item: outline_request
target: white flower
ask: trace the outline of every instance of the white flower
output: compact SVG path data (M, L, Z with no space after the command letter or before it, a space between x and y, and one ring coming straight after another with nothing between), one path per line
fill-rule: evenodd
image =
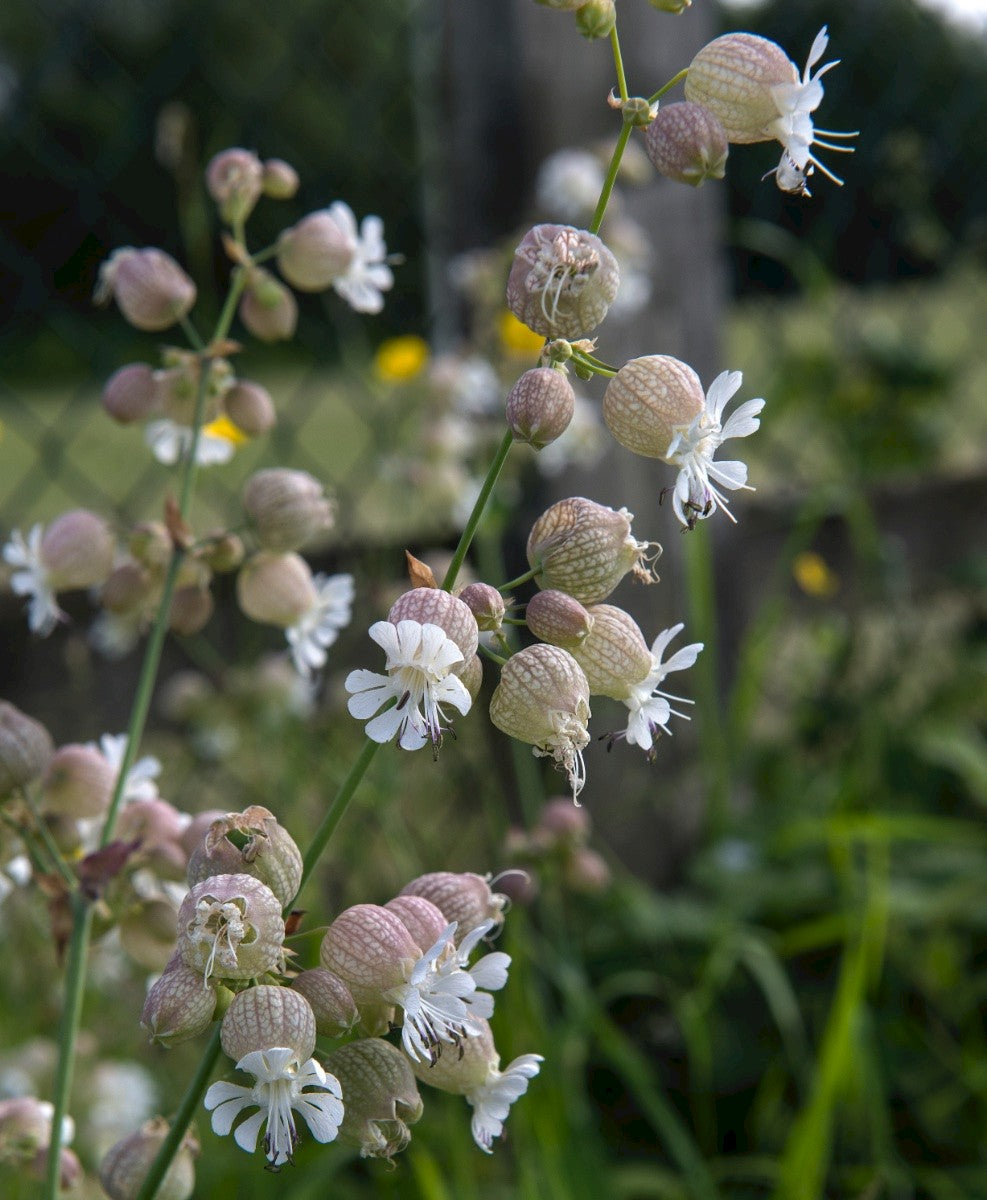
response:
M363 669L351 671L344 684L351 697L348 704L350 714L360 720L373 717L366 726L367 736L381 744L397 737L401 748L417 751L429 741L436 747L441 744L444 716L441 705L449 704L464 715L469 711L471 700L465 685L450 671L464 659L461 650L438 625L402 620L395 625L387 621L376 622L369 630L370 637L385 650L387 675ZM392 698L397 702L377 716L373 716Z
M470 1017L488 1018L493 1012L493 999L485 992L477 992L477 981L461 967L461 954L452 941L458 924L451 922L428 952L414 964L405 983L384 991L383 999L403 1009L402 1043L406 1053L416 1062L434 1062L439 1043L458 1044L464 1038L480 1033L482 1028Z
M490 953L479 959L473 967L468 966L469 957L480 940L484 937L497 925L493 919L483 922L464 937L458 948L457 959L460 967L468 972L473 979L477 988L487 992L501 990L507 982L507 972L512 960L508 954L498 951Z
M221 1136L229 1134L236 1120L245 1109L257 1106L258 1111L237 1126L233 1134L235 1142L248 1153L254 1152L260 1130L267 1124L264 1146L267 1159L276 1170L290 1161L298 1139L293 1112L300 1114L315 1139L321 1143L331 1142L337 1135L344 1111L340 1083L312 1057L300 1064L295 1050L284 1046L250 1052L237 1062L236 1069L251 1073L257 1081L252 1088L221 1081L213 1084L205 1095L204 1106L213 1112L211 1124L214 1132Z
M536 178L536 194L538 205L552 218L579 225L586 223L595 211L604 182L604 171L597 158L586 150L564 149L551 154L541 165Z
M162 765L155 756L145 756L134 762L127 773L123 787L122 803L127 804L136 801L156 800L160 794L155 781L162 771ZM114 735L102 734L98 743L89 743L90 747L99 751L110 766L118 771L122 765L127 743L127 734Z
M41 557L41 546L43 535L43 526L35 523L25 539L19 530L14 530L8 542L3 549L3 559L15 569L10 578L10 588L17 595L30 597L27 608L30 631L43 637L48 636L65 617L48 582L48 574Z
M325 665L327 658L326 649L336 641L339 632L350 622L355 591L353 577L347 573L328 576L318 574L312 580L318 600L301 619L284 631L290 647L291 657L299 674L306 678Z
M528 1081L539 1073L542 1056L535 1054L524 1054L513 1060L502 1072L491 1065L486 1081L471 1092L466 1093L466 1099L473 1109L471 1128L475 1143L487 1153L491 1153L493 1140L500 1135L512 1104L527 1091Z
M335 201L328 210L335 223L355 247L353 257L345 272L333 280L332 287L356 312L377 313L383 309L383 292L390 290L394 281L393 274L387 264L387 250L383 235L383 223L380 217L368 216L363 219L358 234L356 219L351 209L343 201Z
M193 442L193 427L179 424L167 417L149 422L145 428L145 440L156 460L166 465L174 465L186 456ZM235 443L218 433L202 429L197 443L196 458L197 465L204 466L227 463L233 458Z
M814 40L800 82L773 85L770 90L779 115L768 127L769 133L785 147L779 165L774 172L778 186L783 191L809 196L806 180L816 167L828 178L840 186L843 181L829 170L811 151L813 144L831 151L851 153L854 147L823 140L818 133L829 139L849 139L857 136L857 132L839 132L814 129L811 115L823 100L822 76L838 64L839 59L826 64L812 76L812 69L822 56L828 44L827 29L824 25Z
M721 424L723 409L742 383L742 373L723 371L712 383L706 395L704 406L688 426L677 426L664 460L681 467L673 492L673 508L678 519L689 528L721 507L731 521L735 521L725 497L709 480L713 479L721 488L753 490L747 483L747 466L741 461L714 462L713 458L721 443L733 437L747 437L759 428L760 422L757 416L764 407L764 399L750 400L741 405L725 423Z
M659 729L669 734L668 722L673 715L689 720L688 715L671 708L670 701L689 704L694 702L662 691L660 686L669 673L689 668L693 665L703 647L702 643L691 644L676 651L666 664L662 662L663 654L670 643L685 626L681 623L661 632L656 638L651 648L653 667L645 679L631 689L630 694L624 702L631 712L624 735L628 743L639 746L650 754L653 750L654 737Z

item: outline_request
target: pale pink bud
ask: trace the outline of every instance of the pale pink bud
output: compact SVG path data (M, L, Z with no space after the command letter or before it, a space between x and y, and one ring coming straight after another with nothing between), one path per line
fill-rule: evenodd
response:
M535 756L551 756L558 768L566 773L575 799L586 782L582 751L589 741L587 723L590 716L588 683L581 667L568 651L544 643L523 649L512 656L502 668L500 681L493 694L490 705L490 719L503 732L534 747Z
M611 880L611 871L605 860L596 852L586 847L578 847L564 864L563 873L565 881L573 890L586 894L598 894L607 888Z
M586 808L574 806L568 798L559 797L546 803L538 819L537 830L548 834L552 839L574 845L580 844L586 841L590 830L590 818Z
M270 393L260 385L254 382L245 380L238 380L223 393L223 406L228 417L239 430L251 437L260 436L270 431L276 423L276 413Z
M240 318L248 330L262 341L271 342L290 339L294 334L297 323L298 310L294 295L274 276L261 268L253 268L238 310Z
M80 744L69 744L57 749L42 779L41 811L82 819L100 816L108 809L116 781L117 771L103 755L93 747Z
M167 801L159 797L148 799L136 799L125 805L120 813L116 829L118 836L125 840L139 840L145 848L170 843L179 843L187 823L186 817Z
M0 1161L7 1163L14 1162L23 1165L29 1162L37 1151L46 1149L51 1141L53 1107L52 1103L29 1096L21 1096L0 1100Z
M646 131L645 146L648 157L657 170L666 177L698 187L708 179L720 179L724 177L728 152L728 141L722 124L710 110L692 102L682 102L661 107Z
M603 400L603 417L614 438L624 447L638 454L668 461L667 454L678 427L687 427L705 406L705 396L698 374L684 362L666 355L650 355L628 361L609 382Z
M582 36L590 40L608 37L616 24L616 9L615 0L586 0L576 12L576 21L577 27Z
M299 549L314 537L327 532L332 528L334 517L333 503L325 496L322 483L306 472L280 468L272 468L257 472L250 477L244 487L242 499L244 507L253 524L259 541L265 549L283 551Z
M494 586L484 583L474 583L466 586L458 593L458 597L472 612L479 630L488 632L500 630L506 609L503 596Z
M231 224L244 221L251 213L262 193L263 185L263 169L260 159L252 152L239 148L230 148L217 153L210 161L206 169L206 184L208 192L217 205L222 219Z
M359 1148L362 1157L391 1158L407 1146L411 1138L409 1127L420 1119L424 1108L407 1057L382 1038L368 1038L349 1043L330 1053L326 1059L326 1068L339 1080L345 1101L344 1115L337 1139L344 1144Z
M442 912L430 901L418 895L401 894L383 905L389 911L395 914L403 923L418 947L431 948L443 934L449 923Z
M194 886L183 900L178 916L178 945L185 963L208 978L244 980L260 976L276 968L283 958L284 923L277 898L266 885L246 874L214 876Z
M549 508L535 523L528 538L527 553L529 565L538 572L537 582L540 588L562 590L585 605L605 600L629 570L640 582L653 582L658 578L650 568L660 553L657 543L639 542L631 534L632 515L625 508L617 511L580 496L560 501Z
M547 589L537 593L528 602L525 611L525 619L529 629L539 640L571 650L585 640L593 627L593 618L587 610L578 600L564 592L554 589Z
M325 290L350 267L358 248L345 229L339 225L330 210L321 210L307 216L281 234L278 243L277 264L282 274L291 285L301 291L316 292Z
M161 396L154 373L151 367L143 363L133 363L120 368L107 380L102 393L102 403L108 414L117 421L124 424L144 420L161 410Z
M401 595L391 608L387 619L395 625L403 620L411 620L423 624L433 624L439 626L452 641L458 646L464 657L464 666L476 654L478 645L478 628L476 619L467 604L442 589L422 587L411 590Z
M393 1007L382 1001L382 992L403 984L415 962L422 957L422 951L398 917L381 906L361 904L345 910L329 926L322 943L320 953L321 964L346 983L360 1011L361 1023L368 1032L383 1032L394 1013Z
M195 814L181 836L180 842L187 858L190 858L215 820L226 815L217 808ZM167 712L170 719L181 720L191 717L193 708L199 701L206 700L214 694L203 677L202 682L207 688L192 689L188 687L188 675L183 681L185 690L183 697L177 701L173 698L169 698L171 703L180 710L183 701L188 704L189 717L184 718L174 711Z
M302 856L295 842L270 810L255 804L240 813L228 813L213 821L198 847L193 852L188 863L187 878L191 887L214 875L243 873L254 876L269 887L284 907L296 896L301 881Z
M618 290L619 271L615 257L597 236L570 226L543 224L530 229L517 248L507 285L507 305L517 318L534 331L547 337L579 338L601 323Z
M180 636L191 636L201 631L208 622L214 609L214 601L208 587L195 584L178 587L173 594L168 616L169 629Z
M204 987L202 974L186 966L178 956L173 956L167 967L149 991L139 1020L150 1036L150 1041L168 1047L193 1039L209 1027L213 1019L217 1002L216 990L207 983Z
M264 195L274 199L283 200L290 199L297 193L300 183L297 171L284 160L277 158L264 160L262 182Z
M317 1035L336 1039L349 1031L359 1022L359 1013L349 988L337 975L322 966L299 973L291 982L291 987L305 997L312 1009L315 1018Z
M528 443L538 450L553 442L565 432L573 417L575 409L575 394L564 371L548 367L538 367L525 372L515 383L507 397L506 408L507 423L516 441Z
M171 256L158 249L137 249L126 247L115 251L101 268L95 295L96 302L100 304L115 299L124 318L136 328L150 332L159 332L173 325L190 311L196 300L196 285Z
M505 895L493 892L487 879L475 873L433 872L414 878L402 889L401 896L407 897L416 896L427 900L438 909L448 923L457 922L456 943L479 925L489 920L495 921L498 927L504 922Z
M40 556L47 573L48 584L53 591L86 588L100 584L107 578L112 569L116 546L114 537L104 519L85 509L76 509L63 513L48 526L42 538Z
M308 1060L314 1052L316 1040L316 1024L313 1012L306 998L299 992L283 986L259 985L240 992L234 997L222 1021L221 1038L223 1050L235 1063L251 1052L285 1046L295 1050L299 1063Z
M9 702L0 701L0 799L40 776L52 758L54 751L54 742L45 727Z
M100 1182L110 1200L135 1200L170 1128L164 1118L156 1117L144 1124L141 1129L118 1142L107 1152L100 1165ZM191 1133L186 1133L154 1196L154 1200L189 1200L195 1189L194 1159L199 1153L199 1144Z
M297 553L279 554L263 550L249 559L239 571L236 585L237 597L241 610L252 620L285 628L293 626L314 607L318 599L311 571L306 562Z
M690 64L684 87L687 99L708 109L719 119L730 142L749 143L771 140L775 135L768 128L780 114L771 89L779 86L796 84L799 80L798 70L777 43L749 33L729 33L714 40L701 49Z
M573 656L584 670L592 695L604 695L617 700L627 700L634 685L643 682L653 667L653 657L640 629L632 617L620 608L606 604L598 604L588 609L594 620L592 630L579 647L572 650Z

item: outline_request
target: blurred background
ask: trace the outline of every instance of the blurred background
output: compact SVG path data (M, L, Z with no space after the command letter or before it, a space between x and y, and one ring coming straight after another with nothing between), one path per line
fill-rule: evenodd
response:
M602 388L586 384L580 423L551 454L517 453L471 567L497 582L521 573L530 522L555 498L580 494L636 512L635 534L665 544L660 585L617 592L649 638L679 620L708 649L680 688L697 706L649 765L624 746L591 745L583 829L549 836L538 815L561 781L490 728L478 706L438 762L384 753L339 834L309 906L319 922L349 903L384 900L420 870L529 871L503 940L516 962L494 1024L504 1059L535 1050L547 1058L491 1160L473 1148L463 1103L429 1090L425 1116L396 1170L307 1145L277 1182L200 1123L199 1195L479 1198L970 1198L987 1195L987 1034L987 877L983 521L987 464L987 46L982 23L909 0L790 0L661 14L641 0L618 2L631 93L653 93L717 33L739 27L777 40L800 68L821 25L836 59L817 123L860 133L855 154L830 162L846 186L814 178L812 200L785 196L764 175L778 160L771 146L733 147L725 181L694 191L658 177L634 142L602 235L620 254L628 300L599 333L605 360L668 352L692 362L706 385L724 367L744 371L743 395L767 398L761 431L742 446L757 491L736 496L737 528L718 518L683 537L657 494L674 476L609 446L594 414ZM100 262L118 245L161 245L197 278L206 326L218 310L228 270L201 177L211 155L232 144L289 160L303 180L294 202L262 205L250 225L251 246L334 199L383 218L389 249L404 257L380 317L358 317L332 294L302 298L298 338L273 349L248 340L237 368L271 389L279 424L200 479L197 529L239 523L241 482L261 464L307 469L335 489L340 519L313 565L355 573L360 604L314 704L301 699L261 657L280 648L277 633L247 624L222 580L204 633L169 644L147 749L163 760L162 793L185 811L267 804L303 844L360 743L340 695L345 668L370 664L365 629L402 585L403 549L441 565L499 434L503 392L538 352L503 316L502 286L514 244L535 218L583 223L570 175L545 165L561 149L582 154L579 180L601 169L618 126L605 100L614 78L608 45L580 39L570 15L520 0L281 1L5 0L0 18L0 534L84 505L109 515L120 528L158 516L171 479L132 428L111 424L98 401L103 382L124 362L154 359L156 343L90 302ZM0 593L0 680L4 696L46 723L59 743L125 727L140 653L107 660L91 648L87 598L69 598L71 625L43 643L29 638L18 598ZM149 1051L137 1023L144 978L106 952L95 964L78 1094L102 1096L80 1128L79 1154L92 1167L123 1092L126 1117L175 1107L196 1053ZM58 1008L54 956L35 894L14 892L0 908L0 941L7 963L42 957L47 984L9 970L1 982L0 1096L45 1087ZM620 721L604 700L594 707L594 732Z

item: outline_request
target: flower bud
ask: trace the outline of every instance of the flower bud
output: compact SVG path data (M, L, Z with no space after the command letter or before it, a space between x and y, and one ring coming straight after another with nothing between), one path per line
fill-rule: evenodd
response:
M406 927L412 938L419 947L431 948L444 933L449 923L442 912L430 901L421 896L402 894L385 903L384 907L398 917Z
M625 448L642 455L667 460L667 453L678 427L687 427L705 405L705 395L699 378L693 369L680 360L664 355L652 355L629 360L608 383L603 402L603 417L614 438Z
M545 511L532 528L527 545L528 564L539 573L537 580L539 587L564 591L585 605L605 600L629 570L641 582L653 582L657 577L649 568L661 551L656 543L638 542L631 535L632 515L625 508L617 511L584 498L576 497L560 501Z
M178 916L178 946L186 965L202 973L207 979L214 975L220 979L244 980L260 976L278 966L283 956L284 925L278 900L266 885L246 874L213 876L194 886L183 900Z
M528 601L525 611L525 619L529 629L539 640L571 650L583 642L593 628L593 617L579 601L566 593L555 589L548 589L539 592Z
M103 304L114 298L124 318L133 326L144 331L159 332L173 325L190 311L196 300L196 285L171 256L158 249L137 249L126 247L115 251L101 267L95 295L96 303Z
M359 1013L350 991L344 982L332 972L322 966L300 973L291 982L291 987L305 997L313 1011L318 1035L331 1038L338 1038L351 1030L359 1022Z
M574 890L584 894L598 894L606 889L611 879L611 871L605 860L596 852L586 847L578 847L564 864L563 875L566 884Z
M517 247L507 286L507 305L514 315L532 330L549 338L577 338L591 331L602 322L617 293L620 271L614 256L597 236L570 226L544 224L532 227Z
M268 886L283 907L295 897L301 882L302 860L300 851L288 832L268 809L254 805L239 813L229 813L213 821L208 831L189 859L187 875L189 885L193 886L214 875L243 873L255 877Z
M102 583L111 572L116 548L115 540L106 522L100 517L85 509L76 509L63 513L46 528L41 544L40 556L46 570L48 583L53 591L86 588Z
M590 818L585 808L574 806L568 798L560 797L547 802L539 817L536 828L537 832L546 834L552 840L574 846L584 843L589 836L590 826Z
M30 1096L19 1096L0 1100L0 1163L28 1164L39 1150L45 1150L50 1144L54 1109L52 1103ZM70 1117L65 1119L65 1140L70 1140L74 1130Z
M479 630L488 632L500 630L505 613L505 602L501 593L491 585L483 583L473 583L465 587L458 593L458 597L472 612Z
M294 295L275 276L261 268L255 268L250 271L249 279L238 309L240 318L248 330L262 341L271 342L290 339L294 334L297 323L298 310Z
M299 992L283 986L260 985L243 990L235 996L222 1021L221 1040L224 1051L235 1063L251 1052L279 1047L295 1049L299 1063L312 1057L316 1041L316 1024L314 1015L306 998Z
M0 799L35 779L42 774L54 754L54 742L45 727L8 702L0 700Z
M117 769L95 747L79 744L69 744L59 748L49 763L42 782L41 810L46 813L54 813L78 819L92 818L102 815L109 807L117 776Z
M211 571L222 574L231 572L242 564L245 554L243 542L237 534L230 532L220 532L209 536L196 552L196 557Z
M698 187L708 179L724 178L728 149L728 141L722 125L714 114L699 104L684 102L661 107L645 134L645 147L649 159L661 174L674 180Z
M133 363L120 368L107 380L102 393L102 403L108 414L122 424L145 420L160 411L161 398L154 372L151 367L143 363Z
M248 559L237 576L236 590L240 608L249 619L287 629L295 624L314 607L318 599L311 571L306 562L297 553L279 554L263 551Z
M257 472L248 479L243 491L243 505L254 526L259 541L265 549L283 551L299 549L314 537L330 530L333 524L333 505L325 495L322 484L307 472L287 469L272 468Z
M178 698L169 695L169 718L176 720L188 720L193 719L199 703L208 701L215 693L208 681L203 677L199 677L203 686L197 688L193 685L189 675L195 676L193 672L183 678ZM190 858L208 831L215 820L226 815L219 810L213 809L195 814L181 836L180 843L188 858ZM180 711L184 706L187 716L180 715Z
M252 152L239 148L230 148L217 153L210 161L206 169L206 184L208 192L217 205L222 219L229 224L245 221L252 211L263 191L263 169L260 159Z
M575 412L575 394L564 372L550 367L538 367L522 374L509 393L506 404L507 423L516 441L527 443L540 450L561 436L569 426Z
M117 614L136 613L157 587L157 582L152 574L137 562L127 560L114 569L104 583L100 591L100 606L109 612Z
M156 1117L144 1124L141 1129L116 1143L105 1155L100 1166L100 1183L110 1200L135 1200L170 1128L164 1118ZM199 1151L198 1143L192 1134L186 1133L159 1186L154 1195L154 1200L189 1200L195 1189L194 1159Z
M526 648L513 655L503 667L500 681L492 696L490 707L491 720L503 732L523 742L533 745L535 756L551 756L559 769L566 772L575 800L585 783L585 770L581 752L590 739L586 725L590 716L588 683L582 669L568 651L544 643Z
M345 273L353 261L357 248L353 240L332 214L331 210L323 210L308 215L280 235L277 245L277 258L278 268L289 284L301 291L316 292L327 290L340 275Z
M432 902L448 923L457 922L456 942L461 941L467 934L485 921L492 920L501 925L504 919L505 896L492 891L485 877L472 873L433 872L418 877L408 883L399 894L403 897L417 896Z
M617 700L625 700L630 694L632 686L643 681L653 666L652 654L637 623L623 609L607 604L600 604L589 608L594 622L591 632L578 648L572 650L573 656L585 672L591 695L604 695Z
M217 1002L216 991L211 985L203 985L202 974L187 967L176 954L148 993L139 1021L150 1035L150 1041L168 1047L190 1040L208 1028L213 1019Z
M188 585L176 588L172 598L168 616L170 630L180 636L191 636L200 631L208 623L214 608L214 603L208 586Z
M320 959L323 966L341 978L349 989L360 1011L361 1025L370 1032L383 1032L394 1013L393 1006L382 1001L382 992L404 983L407 973L423 953L396 914L376 905L360 904L343 911L328 928L320 948Z
M419 1121L424 1109L408 1059L391 1044L379 1038L368 1038L344 1045L327 1056L326 1068L339 1080L345 1100L344 1116L337 1139L344 1144L359 1148L361 1156L390 1159L405 1148L411 1139L409 1127Z
M151 568L163 568L170 562L174 547L171 537L165 525L160 522L150 521L136 524L128 534L128 548L133 557L145 566Z
M292 198L297 192L300 184L298 173L290 164L279 158L264 160L262 183L264 195L276 200L284 200Z
M239 430L251 437L259 436L269 432L276 422L276 412L269 392L259 384L245 380L238 380L223 393L223 406L228 417Z
M780 113L772 92L777 87L799 83L798 71L785 52L776 43L750 33L729 33L714 40L701 49L690 64L684 87L687 99L708 109L719 119L730 143L751 143L770 140L775 136L767 129Z
M576 24L582 36L591 40L608 37L614 28L616 21L616 9L615 0L588 0L576 11Z
M388 619L394 625L403 620L411 620L423 624L434 624L440 627L459 648L464 657L464 666L476 654L478 645L478 632L477 621L467 604L442 589L422 587L410 590L399 597L389 610Z

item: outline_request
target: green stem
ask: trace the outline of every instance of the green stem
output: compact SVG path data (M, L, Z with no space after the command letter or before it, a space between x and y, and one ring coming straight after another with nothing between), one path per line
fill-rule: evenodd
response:
M622 128L610 160L602 191L591 223L588 231L597 235L613 190L623 153L630 136L632 126L625 122Z
M653 105L663 96L675 86L686 78L689 69L685 68L679 72L653 95L648 98L649 104Z
M478 648L479 653L501 666L505 665L508 660L507 658L498 654L488 646L481 643Z
M66 884L70 892L76 891L78 887L78 880L72 872L61 853L41 815L32 797L24 792L24 800L33 818L37 837L44 847L50 860L50 868L55 870Z
M509 429L505 434L488 471L442 584L443 590L450 591L453 587L481 520L485 509L513 443L513 435Z
M530 581L535 579L541 572L541 567L537 568L532 568L521 575L503 584L498 586L497 590L501 592L507 592Z
M285 911L290 911L336 828L365 773L381 745L368 738L361 752L339 789L333 802L316 832L303 858L302 874L297 894L288 904Z
M195 1073L184 1095L166 1136L134 1200L150 1200L155 1194L181 1144L208 1083L220 1051L221 1024L217 1023Z
M629 98L629 94L616 25L616 23L610 34L610 38L618 84L620 98L625 101Z
M93 917L91 903L77 892L68 899L72 909L73 921L67 960L64 1008L60 1031L60 1052L55 1075L51 1139L49 1147L44 1196L57 1200L59 1193L62 1140L62 1126L66 1117L74 1067L75 1045L79 1027L83 999L88 947Z
M613 377L617 375L617 370L582 352L578 351L574 351L572 357L572 362L585 368L593 374L605 377Z

